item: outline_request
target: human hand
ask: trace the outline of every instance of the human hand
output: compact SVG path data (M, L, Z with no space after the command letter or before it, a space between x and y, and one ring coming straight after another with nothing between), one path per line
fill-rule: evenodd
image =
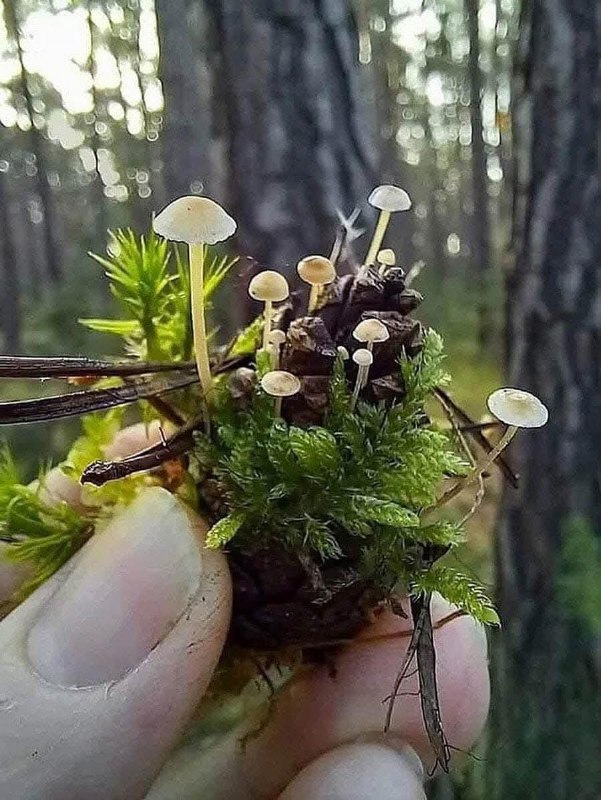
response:
M276 798L372 798L414 800L424 797L419 756L429 765L429 746L422 724L418 698L407 695L397 700L392 736L382 738L383 699L389 692L408 645L407 622L385 614L365 633L362 641L343 650L337 661L338 677L333 681L325 668L307 670L283 689L264 730L241 746L239 741L257 723L252 720L200 755L193 743L175 754L146 796L154 778L181 738L217 663L229 622L230 588L226 561L221 554L200 550L205 526L162 489L151 489L95 538L66 567L0 624L0 784L10 800L67 800L83 798L170 800ZM483 724L488 703L485 636L475 624L464 617L435 631L443 721L451 744L461 749L469 747ZM435 620L449 612L439 604L432 610ZM409 694L416 690L415 677L404 685Z

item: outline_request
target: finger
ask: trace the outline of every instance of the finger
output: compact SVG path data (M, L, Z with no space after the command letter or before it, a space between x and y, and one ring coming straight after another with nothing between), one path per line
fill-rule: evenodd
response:
M425 800L426 796L423 789L423 771L417 755L408 749L399 752L383 745L366 743L342 746L326 753L305 767L280 796L280 800L382 800Z
M52 505L64 502L81 511L85 511L88 506L93 504L89 497L85 497L85 488L79 482L64 472L62 468L58 466L50 470L42 477L40 485L40 497L42 501ZM119 431L111 443L104 448L104 454L107 459L121 459L161 441L161 426L157 419L149 423L138 423L127 427Z
M163 435L168 435L169 431L164 425L157 420L153 420L148 423L141 422L127 427L118 432L112 442L105 449L105 457L112 460L125 458L148 447L152 446L161 442Z
M423 724L419 698L413 695L419 688L414 675L402 685L403 696L397 699L391 735L383 737L386 706L381 702L391 691L395 677L403 662L411 632L411 622L386 613L363 633L362 641L353 644L340 654L336 662L337 674L333 679L328 668L310 668L277 694L267 718L251 719L207 749L206 744L190 739L186 747L176 753L151 790L147 800L196 800L199 786L211 800L248 799L272 800L308 765L325 753L347 743L365 739L396 748L399 740L409 742L430 770L432 753ZM444 726L451 745L468 749L480 733L486 718L489 700L489 686L485 637L482 627L464 616L436 629L437 674ZM431 608L435 624L455 609L436 597Z
M39 499L51 507L64 502L82 513L89 512L89 504L84 501L84 487L76 480L65 473L61 467L57 466L51 469L42 476L39 485ZM122 458L160 441L161 433L159 422L155 420L147 425L143 423L136 424L119 431L112 443L106 449L107 458ZM32 577L34 570L30 564L12 562L4 557L3 549L0 544L0 618L10 610L10 601L25 582Z
M365 632L364 639L347 647L336 660L336 677L332 678L327 667L309 670L296 678L283 690L274 706L269 723L258 736L250 738L244 750L243 765L248 781L259 797L273 798L306 765L325 752L365 734L383 735L386 707L385 698L390 695L396 675L403 664L409 640L407 633L408 623L387 612ZM434 635L437 658L436 669L443 726L451 747L468 749L480 733L487 715L489 700L489 684L485 636L482 627L469 618L463 616L436 630ZM417 675L412 675L403 682L400 696L396 699L391 733L409 743L416 751L429 769L433 763L432 752L423 723ZM433 618L438 621L453 609L438 599L433 606Z
M2 609L1 604L10 599L22 584L31 577L32 571L30 566L25 563L17 563L9 561L6 556L9 551L9 545L5 543L0 542L0 616L2 616Z
M185 729L199 699L208 684L226 636L230 610L230 578L223 555L200 549L206 526L165 490L154 488L141 493L136 501L87 544L74 560L0 623L0 684L3 703L0 718L0 774L4 794L14 800L62 800L104 798L133 800L143 797L154 776Z
M80 483L72 477L66 474L60 466L51 469L42 476L40 480L38 494L41 501L47 505L52 506L56 506L63 502L80 511L84 511L85 507L81 500L82 488Z

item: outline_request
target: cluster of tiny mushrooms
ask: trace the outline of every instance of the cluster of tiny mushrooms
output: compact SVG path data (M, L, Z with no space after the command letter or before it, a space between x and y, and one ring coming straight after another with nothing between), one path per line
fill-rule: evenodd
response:
M237 226L235 220L214 200L201 196L184 196L173 201L153 219L153 228L157 234L171 241L187 243L189 250L190 280L194 347L201 388L208 415L212 404L213 384L210 367L203 292L205 247L225 241L233 235ZM281 348L287 337L282 330L272 329L274 304L285 301L291 292L285 276L275 270L265 270L253 277L248 288L249 297L264 303L262 347L269 353L272 369L262 377L261 388L275 400L274 409L277 418L281 415L282 400L301 391L300 379L289 372L279 369ZM502 388L488 396L487 405L492 415L507 426L497 445L464 477L442 495L437 505L447 503L468 485L479 479L511 441L519 428L536 428L547 424L548 410L537 397L520 389ZM366 270L377 265L380 276L396 264L396 255L391 248L381 248L392 213L408 211L412 206L409 196L402 188L391 185L382 185L374 188L367 202L380 213L362 268ZM373 346L390 338L387 326L375 318L360 321L353 331L353 336L361 346L353 352L352 358L358 368L352 396L352 406L354 410L361 389L367 384L369 371L374 359ZM318 308L323 289L337 278L336 264L330 259L321 255L309 255L298 261L297 272L301 280L310 286L307 314L311 315ZM348 360L351 356L345 347L338 347L339 359Z

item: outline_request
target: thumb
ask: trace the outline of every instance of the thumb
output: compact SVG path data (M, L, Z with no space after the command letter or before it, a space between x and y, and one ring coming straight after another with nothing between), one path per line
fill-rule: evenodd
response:
M75 559L0 623L0 781L7 796L19 800L71 800L105 798L134 800L142 797L181 735L212 675L226 635L230 610L230 581L224 557L201 549L205 526L168 492L155 488L144 491L134 503L91 540Z

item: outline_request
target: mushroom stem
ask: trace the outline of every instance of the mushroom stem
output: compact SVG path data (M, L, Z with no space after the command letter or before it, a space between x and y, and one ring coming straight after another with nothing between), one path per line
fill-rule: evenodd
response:
M519 429L517 426L508 426L500 440L492 450L482 459L476 464L470 473L460 480L452 487L444 493L436 503L435 507L439 507L445 504L458 495L461 491L479 478L494 462L502 452L509 444Z
M263 348L266 349L268 348L269 340L268 338L271 331L273 314L273 302L270 300L265 300L264 315L263 342Z
M196 362L203 394L207 405L211 404L212 381L210 369L206 328L204 301L204 244L189 244L189 256L191 275L191 301L193 336Z
M274 409L274 415L277 419L281 417L282 407L282 403L283 397L279 396L275 398Z
M391 211L381 210L379 216L378 220L364 263L365 266L371 266L374 262L379 251L391 217Z
M311 287L308 304L308 314L312 314L316 308L318 303L321 287L322 289L322 284L313 284Z
M354 388L351 401L351 410L354 410L356 403L358 399L359 393L363 387L368 374L369 368L368 366L359 366L357 374Z

